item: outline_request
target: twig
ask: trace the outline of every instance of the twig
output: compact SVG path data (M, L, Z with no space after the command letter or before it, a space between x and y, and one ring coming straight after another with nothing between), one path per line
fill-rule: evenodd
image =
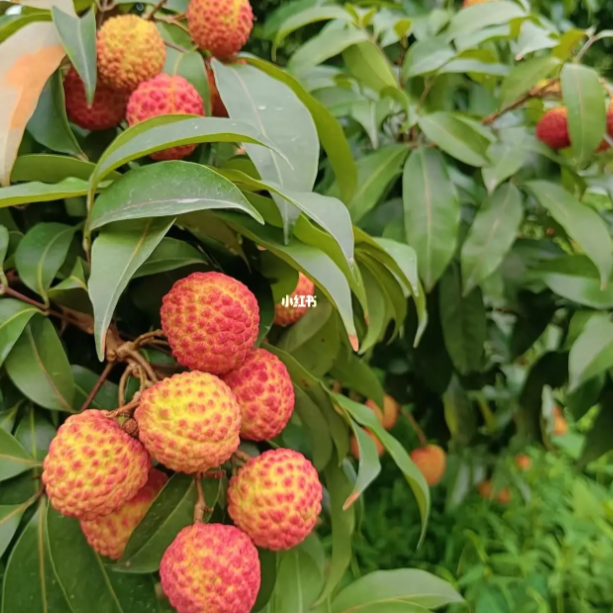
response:
M422 430L416 421L413 415L405 409L401 409L403 414L417 435L419 440L422 447L426 447L428 444L427 438Z
M547 83L541 87L535 90L534 88L530 90L519 98L499 111L492 114L481 119L481 123L485 125L489 125L495 122L500 116L517 108L529 100L530 98L537 97L549 87L549 80Z
M134 400L127 404L122 406L117 409L113 411L107 412L105 414L106 417L111 418L121 416L125 414L129 414L133 410L137 408L140 403L140 396L138 399Z
M197 500L194 506L194 516L193 514L194 523L202 523L204 514L207 508L202 487L201 479L201 475L197 473L194 477L197 493Z
M599 37L596 35L590 37L579 51L575 57L573 61L576 63L580 62L583 57L594 43L598 41Z
M155 18L156 21L160 21L175 26L184 31L184 32L189 34L189 30L186 26L175 19L173 18L169 18L165 16L159 16Z
M150 380L154 383L158 381L158 377L157 376L150 365L145 358L136 351L130 350L128 353L130 359L132 359L140 365L145 371Z
M128 378L133 372L133 363L128 363L128 364L121 376L119 383L118 390L118 404L121 406L125 401L125 390L127 383Z
M70 324L76 325L73 319L57 311L51 309L46 305L27 296L15 290L8 285L0 284L0 295L6 295L36 307L45 313Z
M153 21L154 19L155 14L163 7L167 0L159 0L159 1L154 7L149 15L148 14L147 20Z
M139 336L134 340L134 344L136 347L140 347L151 339L156 339L156 337L163 336L164 332L160 329L156 329L158 330L151 331L143 334Z
M252 456L245 452L241 450L238 449L234 452L233 457L242 462L245 463L251 460Z
M81 408L80 411L83 411L89 407L92 402L113 368L116 362L108 362L95 384Z

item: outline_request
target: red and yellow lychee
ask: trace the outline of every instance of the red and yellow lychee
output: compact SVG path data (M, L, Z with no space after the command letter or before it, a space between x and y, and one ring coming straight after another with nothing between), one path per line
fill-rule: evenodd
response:
M162 72L166 56L166 49L164 41L154 22L146 20L136 15L120 15L106 20L98 33L97 43L98 69L101 78L112 88L127 91L132 91L141 83L154 77Z
M130 96L128 103L126 117L129 125L132 126L143 121L160 115L177 114L204 115L203 101L197 90L184 78L178 75L159 74L155 77L140 84ZM196 144L175 146L149 155L153 160L176 160L181 159L192 153L197 148Z
M260 564L257 550L247 535L231 525L195 523L182 529L163 555L159 570L162 588L177 613L251 613L259 591L261 580Z
M108 515L92 520L83 520L79 523L89 545L101 555L114 559L121 558L130 537L136 527L145 515L156 497L168 480L167 475L156 469L150 469L147 483L141 488L137 494L123 505Z
M249 0L190 0L186 13L189 32L195 43L200 47L209 51L213 57L224 58L236 55L248 41L253 25L253 13Z
M529 471L532 465L532 461L529 455L524 454L520 454L515 457L515 463L517 468L522 471Z
M376 446L378 456L381 457L385 452L385 447L374 433L367 429L363 428L367 435L372 439ZM358 460L360 459L360 452L358 442L356 437L352 434L350 443L351 451L354 457Z
M295 394L290 376L283 362L276 356L265 349L257 348L250 351L242 365L222 377L235 394L242 412L241 436L256 441L261 441L273 438L280 434L290 419L295 405Z
M151 464L149 455L138 441L125 433L114 419L106 416L105 412L97 410L87 410L82 413L70 416L60 428L51 443L49 452L44 461L42 479L52 506L63 515L89 520L110 514L136 495L146 482Z
M207 66L207 77L210 91L211 109L212 115L216 117L228 117L228 112L222 100L216 84L215 76L213 70Z
M275 313L274 324L282 326L286 326L295 323L305 315L308 309L305 302L305 306L285 306L280 303L275 306ZM298 283L294 291L290 296L291 300L295 297L302 296L314 295L315 289L315 285L306 275L299 273Z
M444 475L446 467L446 453L442 448L436 445L429 445L413 450L410 454L411 458L424 477L428 485L431 486L438 484Z
M567 114L566 108L561 106L548 110L539 121L536 127L536 137L542 142L553 149L562 149L570 146L571 143L568 129Z
M492 500L494 492L492 482L489 480L479 483L477 487L479 494L483 499ZM512 497L511 491L506 487L497 491L494 498L499 504L507 504L511 501Z
M164 299L160 313L163 330L175 356L180 364L191 369L216 374L224 374L240 366L257 340L260 319L258 303L253 293L240 281L218 272L196 272L176 282Z
M376 414L382 426L387 430L391 430L395 425L397 421L399 413L399 405L390 395L386 394L384 397L384 404L383 411L379 408L373 400L367 400L365 404L369 408Z
M66 108L68 116L73 123L82 128L94 131L110 129L116 126L124 119L128 97L127 93L115 90L102 82L98 81L91 107L87 103L83 81L72 65L64 78L64 88Z
M273 449L249 460L232 479L228 491L228 511L234 523L248 535L257 546L273 550L289 549L299 544L312 532L321 511L322 489L316 470L310 461L298 452L288 449Z
M220 465L230 458L240 443L239 435L241 420L240 408L232 391L221 379L211 374L194 371L176 374L157 383L143 391L139 405L134 415L139 427L139 437L144 446L155 459L174 471L190 474L201 472Z

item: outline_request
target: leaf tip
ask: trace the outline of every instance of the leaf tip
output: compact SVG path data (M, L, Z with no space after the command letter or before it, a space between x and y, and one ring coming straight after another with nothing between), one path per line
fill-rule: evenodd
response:
M352 334L348 336L350 344L353 350L357 352L359 348L359 343L357 335L353 334Z
M358 492L353 492L347 499L343 505L343 511L347 511L358 499L360 497L360 493Z

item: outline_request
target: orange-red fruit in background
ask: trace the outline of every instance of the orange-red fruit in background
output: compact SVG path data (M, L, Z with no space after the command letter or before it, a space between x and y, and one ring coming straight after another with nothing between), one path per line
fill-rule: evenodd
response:
M184 78L178 75L159 74L155 77L140 84L130 96L127 108L127 123L132 126L145 120L156 116L172 114L183 114L204 115L202 98L196 89ZM178 160L192 153L198 145L183 145L150 154L151 158L155 160Z
M479 4L490 1L491 0L464 0L462 7L465 8L474 5Z
M518 454L515 459L515 463L518 469L524 471L529 471L532 465L532 460L528 455L524 454Z
M424 477L428 485L433 486L439 483L444 475L446 467L446 453L442 448L436 445L429 445L413 450L410 454L411 458Z
M384 397L384 407L382 412L373 400L367 400L366 405L368 407L376 414L383 427L387 430L391 430L395 425L397 421L399 413L399 405L390 395L386 394Z
M562 149L570 146L571 142L568 130L567 115L566 107L556 107L546 112L539 121L536 127L536 137L541 141L553 149Z
M97 83L92 105L88 106L85 94L85 88L82 79L72 65L64 79L65 102L68 116L73 123L82 128L94 131L110 129L118 125L124 119L128 98L128 94L111 88L101 81Z
M257 348L250 351L242 365L222 377L235 395L241 409L242 419L240 433L242 437L256 441L261 441L273 438L280 434L287 424L293 412L295 404L295 397L293 385L285 364L275 355L264 349Z
M275 306L275 313L274 324L278 325L285 326L295 323L305 315L309 307L305 306L304 307L284 306L280 303ZM299 273L298 283L294 291L290 296L291 300L296 296L303 296L314 295L315 289L314 283L307 277L303 274Z
M137 494L122 506L108 515L92 520L83 520L79 523L89 545L100 554L113 559L121 558L130 537L135 528L148 511L155 498L168 480L167 474L152 468L149 472L148 481Z
M487 500L491 500L493 493L493 485L491 481L487 480L478 484L477 488L480 496ZM508 504L512 497L510 490L507 488L503 488L497 492L495 498L496 501L501 504Z
M253 293L240 281L219 272L196 272L176 282L163 299L160 315L163 330L174 354L180 364L191 369L216 374L225 374L241 365L257 340L260 320L258 303Z
M385 452L385 448L377 436L367 429L363 428L366 433L375 443L379 457L381 457ZM353 434L351 437L351 450L354 457L358 460L360 459L360 454L358 442L356 437Z
M553 434L557 436L562 436L568 433L568 424L565 418L555 416L554 421Z
M207 77L210 91L211 107L211 112L214 117L228 117L228 112L222 100L217 87L213 70L207 65Z

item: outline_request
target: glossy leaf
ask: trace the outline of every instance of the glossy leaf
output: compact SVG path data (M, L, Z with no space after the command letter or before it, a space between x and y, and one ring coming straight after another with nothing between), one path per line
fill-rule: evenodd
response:
M389 87L396 89L398 88L398 83L388 59L378 46L374 42L370 41L361 42L346 48L343 52L343 59L350 73L359 81L376 92L381 92L384 88Z
M42 407L65 412L73 413L72 402L74 395L74 382L66 354L54 326L46 317L37 316L31 319L5 362L6 371L12 381L23 394Z
M110 225L101 232L94 242L92 250L91 273L89 280L89 294L94 310L94 332L98 357L103 360L106 340L105 336L119 298L136 271L146 262L172 225L175 219L161 218Z
M99 375L81 366L73 364L72 369L73 376L75 383L75 394L73 404L75 411L79 411L82 407L89 394L98 380ZM92 408L110 410L117 408L118 396L118 386L114 383L106 380L102 385L89 406Z
M593 422L590 430L585 437L582 453L578 463L580 468L584 468L587 464L596 460L613 448L613 442L610 436L611 429L613 426L613 400L610 391L604 394L600 404L600 410Z
M587 256L594 262L600 273L601 287L606 287L610 275L613 269L613 248L610 235L605 222L596 211L580 202L571 194L559 185L546 181L528 181L527 187L539 202L565 230L569 236L579 244Z
M56 434L56 429L49 420L44 412L32 406L28 406L15 432L15 437L35 460L42 462L47 455L51 442ZM34 472L38 474L38 468Z
M24 302L9 298L3 298L0 302L0 365L2 364L23 332L27 324L34 314L41 313L37 308Z
M31 469L39 465L37 461L29 455L20 443L9 433L0 428L0 481L4 481Z
M173 73L183 77L196 88L203 100L205 112L205 116L211 116L211 96L210 85L208 80L206 67L202 55L196 51L181 54L174 68Z
M147 260L136 272L133 277L134 278L150 275L173 270L183 267L197 264L201 265L206 263L207 259L203 253L188 243L176 239L168 238L164 238L156 248Z
M492 274L500 265L503 259L515 240L523 217L522 199L519 191L512 183L507 183L497 189L495 193L483 203L479 209L462 247L461 260L463 291L464 296L468 295L473 289Z
M313 463L318 471L323 471L331 459L333 450L331 437L328 429L328 425L319 408L311 399L308 394L299 387L294 384L295 398L295 410L310 440L313 457Z
M346 509L353 505L356 501L373 481L377 478L381 471L381 464L379 458L377 445L363 428L351 421L352 430L356 439L359 452L358 474L352 492L345 502L343 508Z
M569 355L569 391L575 391L579 386L613 366L613 323L603 318L598 317L590 320L572 346Z
M444 271L455 252L460 220L460 206L455 188L450 179L443 156L436 149L421 147L411 153L404 167L403 176L403 197L407 243L415 249L420 275L429 292Z
M483 5L474 5L461 9L452 19L448 30L450 38L455 38L455 37L480 30L489 26L508 23L510 20L522 17L528 17L520 5L509 0L497 0Z
M33 500L31 499L24 503L17 505L4 505L0 506L0 553L2 556L10 544L19 526L22 517L27 508L32 504Z
M81 179L73 178L66 178L54 184L35 182L26 183L0 188L0 208L24 204L39 202L45 202L80 196L87 194L88 186L87 182Z
M497 186L509 177L511 177L520 170L526 160L526 151L522 146L526 134L522 131L521 133L515 134L510 138L501 142L492 143L488 149L487 156L493 165L482 168L482 172L483 180L489 194L493 193Z

